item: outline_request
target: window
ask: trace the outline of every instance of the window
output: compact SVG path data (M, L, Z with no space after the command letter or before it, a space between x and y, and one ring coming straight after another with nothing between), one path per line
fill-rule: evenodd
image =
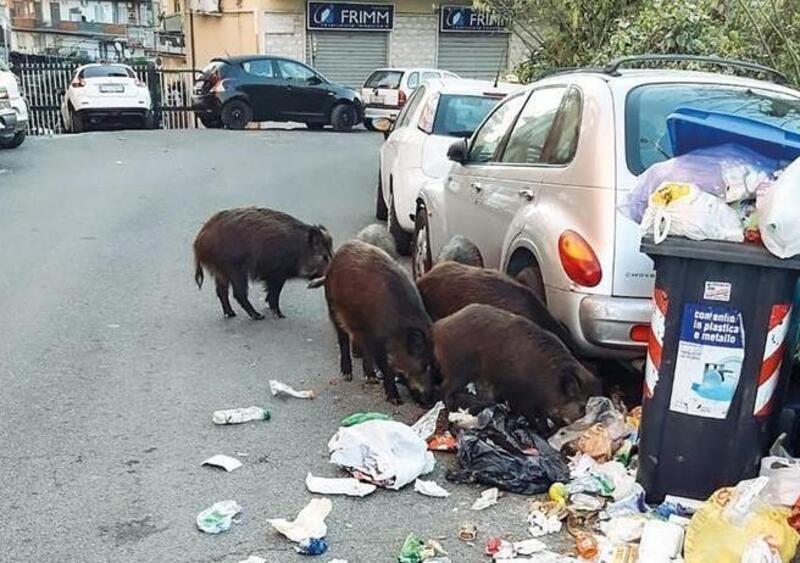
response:
M305 82L314 77L315 73L307 67L297 62L285 60L276 60L280 73L285 80L289 80Z
M469 161L475 163L489 162L494 159L495 152L520 109L525 100L525 94L512 97L508 99L494 111L477 132L474 137L469 154Z
M403 71L379 70L372 73L364 84L364 87L369 88L375 88L398 89L403 75Z
M422 75L422 82L433 79L438 79L441 77L440 76L438 72L423 72Z
M402 111L398 116L395 128L398 128L404 126L408 123L425 96L426 88L423 86L413 92Z
M409 75L408 80L408 87L411 89L416 89L419 84L419 74L418 72L414 72Z
M557 116L546 145L544 159L549 164L562 165L571 162L575 154L579 137L582 113L582 99L580 91L574 87L570 87L563 99Z
M463 95L443 95L440 100L433 127L433 134L456 137L470 137L476 128L484 118L497 104L499 99L491 97Z
M679 107L690 107L703 110L727 112L749 117L800 132L800 99L786 94L760 89L711 84L673 84L643 85L632 90L627 97L625 114L626 124L625 136L627 166L632 173L638 175L654 164L672 157L672 150L667 128L667 117Z
M533 164L541 163L546 142L566 89L562 87L541 88L534 91L520 114L504 150L501 161L506 163Z
M134 78L134 74L132 70L124 66L118 65L100 65L96 66L87 66L81 73L81 78L96 78L119 77L125 77Z
M275 78L273 63L272 59L255 59L241 63L243 68L248 74L265 78Z

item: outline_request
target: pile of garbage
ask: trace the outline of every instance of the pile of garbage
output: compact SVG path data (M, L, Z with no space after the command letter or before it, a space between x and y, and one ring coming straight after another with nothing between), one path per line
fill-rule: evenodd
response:
M724 144L695 150L653 165L640 178L619 211L640 225L644 234L652 234L657 245L671 235L685 237L694 240L714 240L763 244L772 253L782 259L800 254L800 222L796 219L800 210L800 159L789 163L765 156L747 147L735 144Z

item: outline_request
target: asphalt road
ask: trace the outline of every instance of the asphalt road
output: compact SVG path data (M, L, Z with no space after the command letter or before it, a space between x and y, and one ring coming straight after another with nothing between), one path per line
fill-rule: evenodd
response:
M199 293L194 283L190 242L206 218L221 208L249 205L270 206L328 226L338 244L372 220L379 134L272 130L239 132L202 131L94 133L46 139L31 138L18 150L0 152L0 506L0 560L12 562L46 561L237 562L253 554L275 563L301 560L290 543L270 529L267 518L292 517L313 497L304 486L304 475L341 476L328 462L327 443L343 417L357 411L383 411L411 423L423 410L409 404L397 409L384 402L380 387L364 385L358 376L351 384L340 381L334 334L327 320L322 291L308 291L302 281L289 282L282 297L285 320L250 321L241 312L236 319L224 320L210 283ZM493 534L525 535L525 498L505 495L497 506L478 513L468 509L482 488L446 483L444 473L453 457L438 453L434 478L453 493L449 499L424 498L409 487L401 492L381 491L362 499L335 497L328 521L330 552L317 560L345 559L352 563L392 563L407 533L441 538L454 563L484 561L483 542ZM238 501L245 510L230 531L212 537L196 530L195 519L200 510L226 498ZM211 423L211 412L221 408L264 404L273 413L272 421L220 428ZM267 381L272 378L319 392L317 401L279 400L270 397ZM218 452L238 457L245 466L229 474L199 464ZM455 538L460 522L474 522L479 528L479 543L472 547Z

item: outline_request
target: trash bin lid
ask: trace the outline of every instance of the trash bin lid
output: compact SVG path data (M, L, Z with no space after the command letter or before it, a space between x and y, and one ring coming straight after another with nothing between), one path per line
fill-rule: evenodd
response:
M725 112L711 111L688 107L679 107L667 117L667 125L672 147L673 156L678 156L697 149L729 143L733 143L745 146L768 157L776 159L793 161L800 156L800 133L752 118Z
M647 235L642 238L640 249L643 253L653 256L666 256L698 260L724 262L755 266L785 269L800 270L800 256L786 259L781 259L773 255L764 247L760 245L708 240L697 241L679 237L670 236L660 244L655 244L652 235Z

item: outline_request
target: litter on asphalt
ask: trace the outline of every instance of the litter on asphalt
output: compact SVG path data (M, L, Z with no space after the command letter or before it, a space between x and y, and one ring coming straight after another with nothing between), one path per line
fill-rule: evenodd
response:
M360 497L364 497L374 492L377 488L375 484L361 482L353 478L329 478L315 477L309 472L306 477L306 486L309 491L313 493L331 495L342 495Z
M199 513L196 519L197 528L206 533L215 534L223 532L229 529L235 516L241 512L242 508L235 500L227 500L216 503Z
M443 488L434 481L427 481L420 479L415 479L414 490L419 493L431 497L444 498L449 497L450 493Z
M269 524L277 531L293 542L298 543L311 538L324 538L327 534L327 528L325 520L332 510L332 502L326 498L314 498L298 514L296 518L291 521L281 518L268 520Z
M224 469L226 472L230 472L242 466L241 462L235 458L222 454L217 454L203 461L201 465L205 465L217 467Z
M309 538L301 541L294 549L299 553L305 555L320 555L325 553L328 549L328 542L323 538Z
M424 440L427 440L435 435L437 427L437 423L441 413L444 409L444 404L442 401L438 401L430 410L414 423L411 428Z
M486 509L498 503L499 490L495 487L486 490L482 492L478 499L475 500L471 507L471 510L478 511Z
M270 420L271 416L267 409L260 407L253 406L245 408L237 408L215 411L212 415L212 423L219 425L239 424L259 420Z
M288 385L276 380L269 380L269 384L270 390L273 396L287 396L302 399L315 399L317 394L312 390L307 390L299 391Z
M392 420L391 416L383 413L371 412L358 412L345 417L340 423L340 427L347 427L371 420Z

